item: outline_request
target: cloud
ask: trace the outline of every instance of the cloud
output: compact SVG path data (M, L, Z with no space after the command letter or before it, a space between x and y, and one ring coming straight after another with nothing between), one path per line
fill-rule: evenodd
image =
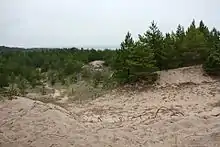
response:
M163 32L174 30L179 23L187 27L194 17L198 21L202 19L210 28L214 26L218 28L220 24L219 10L220 4L219 0L192 0L194 1L188 0L137 0L91 0L93 1L85 0L18 0L0 0L0 44L3 45L33 47L61 47L84 46L88 47L99 46L118 46L123 39L127 31L130 31L134 37L145 32L152 20L156 21Z

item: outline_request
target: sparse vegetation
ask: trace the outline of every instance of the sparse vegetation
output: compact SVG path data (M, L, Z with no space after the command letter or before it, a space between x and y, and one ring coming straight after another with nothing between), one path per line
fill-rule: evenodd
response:
M25 95L28 90L40 86L42 94L45 94L45 84L49 84L53 86L60 83L64 86L70 86L83 81L95 89L107 89L118 84L124 84L140 82L145 82L145 84L151 84L158 79L155 71L164 70L186 66L203 64L204 69L208 74L219 75L220 71L220 32L214 28L210 31L201 20L198 27L197 27L194 19L190 26L185 30L182 25L178 25L176 32L173 32L164 34L160 31L155 22L152 22L150 27L143 35L139 35L138 39L134 40L130 32L128 32L124 40L121 44L121 48L114 50L76 49L78 48L48 49L20 49L16 48L0 47L0 88L9 87L9 91L10 95L15 95L18 91L21 95ZM88 66L90 62L97 60L104 61L103 70L95 70ZM16 89L16 93L12 92Z
M88 100L92 100L102 95L103 94L105 94L105 91L100 87L95 87L90 84L89 84L85 82L82 82L78 83L78 84L68 88L66 92L69 99L67 100L81 103L83 101Z
M206 72L211 75L219 76L220 74L220 44L216 44L211 50L206 60L206 61L203 66Z

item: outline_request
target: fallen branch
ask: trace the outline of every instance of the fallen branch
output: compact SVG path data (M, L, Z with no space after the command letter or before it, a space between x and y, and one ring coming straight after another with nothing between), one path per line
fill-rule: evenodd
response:
M158 113L159 113L160 110L167 110L172 112L171 116L174 116L176 114L181 114L183 116L185 115L181 112L176 110L176 112L174 108L168 108L164 106L160 106L162 107L158 108L155 114L154 119L156 118Z
M220 116L220 113L216 114L211 116L217 117Z
M141 120L143 115L144 116L148 114L146 111L150 110L149 109L145 109L145 111L143 113L136 116L132 116L131 119L140 118Z
M98 121L102 122L102 121L101 117L98 117Z

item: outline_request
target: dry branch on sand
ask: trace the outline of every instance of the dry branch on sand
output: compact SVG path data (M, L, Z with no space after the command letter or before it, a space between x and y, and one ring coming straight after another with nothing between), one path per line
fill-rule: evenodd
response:
M159 113L160 110L170 111L173 113L169 116L175 116L177 114L182 114L180 115L184 116L184 114L176 109L174 108L168 108L164 106L160 106L162 107L158 108L155 114L154 118L156 118L158 113Z

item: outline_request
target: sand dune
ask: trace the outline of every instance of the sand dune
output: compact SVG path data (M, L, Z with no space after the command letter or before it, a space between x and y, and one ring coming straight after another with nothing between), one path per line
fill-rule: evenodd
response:
M186 147L191 145L202 147L220 147L220 82L204 75L201 66L194 66L160 72L160 78L153 87L140 92L136 91L132 91L124 93L115 91L97 99L84 104L71 104L65 109L52 104L45 104L41 102L19 97L10 101L0 102L0 147L73 147L108 147L142 147Z

